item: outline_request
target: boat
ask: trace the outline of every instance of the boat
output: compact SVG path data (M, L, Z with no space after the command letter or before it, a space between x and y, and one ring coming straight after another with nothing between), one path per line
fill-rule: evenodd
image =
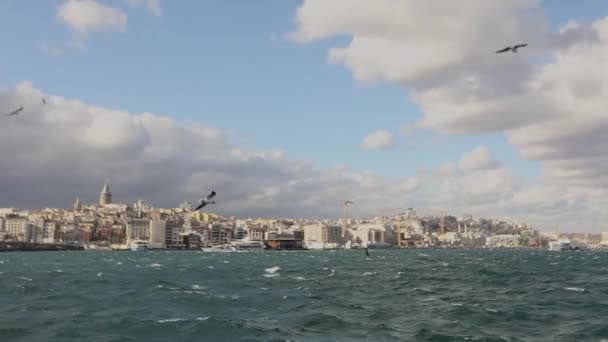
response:
M305 241L305 246L310 250L327 250L338 249L339 245L336 243L321 242L313 241L307 241L306 243Z
M147 241L137 240L130 243L129 248L133 251L144 251L148 249L148 243Z
M367 248L372 249L391 249L398 248L395 246L387 243L381 242L372 242L367 244Z
M246 240L240 240L238 241L233 241L231 242L231 246L234 250L239 251L261 251L265 249L265 245L260 241Z
M235 252L238 251L233 247L230 245L215 245L217 246L207 247L201 247L202 252L220 253L224 253Z
M580 248L577 246L573 245L569 239L561 239L563 240L553 241L549 243L549 250L552 251L577 250Z
M109 251L113 249L109 246L105 246L93 244L86 244L85 246L84 244L84 249L86 250L105 251Z

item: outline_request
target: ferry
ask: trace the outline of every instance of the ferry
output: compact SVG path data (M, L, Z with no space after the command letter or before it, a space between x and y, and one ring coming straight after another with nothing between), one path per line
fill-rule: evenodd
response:
M236 249L229 245L215 245L217 246L207 247L201 247L202 252L223 253L236 252Z
M234 250L239 251L261 251L265 249L265 245L260 241L245 240L241 240L239 241L235 241L231 242L231 246Z
M577 250L580 248L577 246L573 245L569 239L562 239L564 240L553 241L549 243L549 250L552 251Z
M129 246L132 251L144 251L148 249L148 243L147 241L135 240L137 241L133 241Z

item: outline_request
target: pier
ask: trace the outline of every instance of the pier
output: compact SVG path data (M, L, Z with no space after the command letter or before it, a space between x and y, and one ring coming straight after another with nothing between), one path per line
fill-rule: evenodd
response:
M25 242L0 242L0 252L25 251L55 251L78 250L84 250L84 247L79 245L55 244L45 244Z

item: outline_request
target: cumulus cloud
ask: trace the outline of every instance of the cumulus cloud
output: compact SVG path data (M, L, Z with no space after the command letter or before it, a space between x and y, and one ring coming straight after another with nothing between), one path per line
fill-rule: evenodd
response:
M157 17L162 17L162 10L160 2L160 0L125 0L129 6L136 7L144 7L152 14Z
M361 147L366 150L386 150L394 148L395 144L393 136L390 132L383 130L378 130L368 135L363 139L361 143Z
M607 115L605 109L608 105L607 72L603 62L608 58L608 17L591 22L572 21L555 31L547 23L539 0L504 0L490 1L476 0L467 7L450 1L382 0L374 1L356 0L340 1L304 0L296 14L296 30L289 35L294 40L301 43L341 36L351 39L345 46L332 46L328 52L328 59L350 69L355 80L362 82L392 82L406 87L410 100L420 106L422 117L418 126L449 134L464 135L491 132L504 132L523 158L539 162L542 167L541 185L533 191L503 192L503 199L492 198L504 213L524 214L525 196L544 198L548 204L536 218L552 221L548 211L565 220L586 220L586 226L599 227L607 212L588 208L583 210L581 205L605 200L608 183ZM480 172L508 179L503 169L480 150L462 165L469 172L459 176L458 180ZM518 54L495 55L494 50L517 42L526 42L530 45ZM450 182L444 188L458 190L461 183ZM557 188L560 196L553 197Z
M500 162L494 159L489 151L484 146L479 146L467 154L462 157L459 162L459 167L462 172L469 172L479 170L488 170L500 168L502 165Z
M101 4L93 0L67 0L57 8L57 20L70 28L78 39L84 39L91 33L109 30L120 31L125 31L127 27L127 16L121 9Z

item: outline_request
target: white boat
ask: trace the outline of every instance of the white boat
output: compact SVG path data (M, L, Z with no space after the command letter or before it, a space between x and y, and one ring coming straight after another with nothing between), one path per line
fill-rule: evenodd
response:
M229 245L216 245L218 246L207 247L203 247L200 249L204 252L221 253L223 253L236 252L237 250L233 247Z
M231 246L234 250L239 251L261 251L265 249L265 247L264 243L260 241L244 240L241 240L237 241L233 241L231 242Z
M305 243L307 248L310 250L325 250L338 249L339 245L336 243L319 242L313 241L309 241Z
M129 248L133 251L144 251L148 249L148 242L146 241L137 240L130 243Z
M577 246L573 245L569 239L561 239L563 240L553 241L549 243L549 250L554 251L574 250L578 250L580 248Z

